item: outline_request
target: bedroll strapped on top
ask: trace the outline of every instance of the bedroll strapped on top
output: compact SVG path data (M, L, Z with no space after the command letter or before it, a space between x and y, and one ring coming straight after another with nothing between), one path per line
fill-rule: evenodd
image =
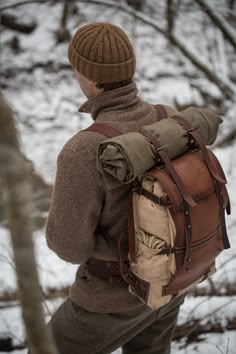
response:
M188 151L176 158L171 160L153 135L143 129L139 133L143 135L151 144L156 157L156 165L146 172L135 178L129 198L128 232L129 246L129 268L124 270L120 249L121 238L126 236L120 235L118 242L118 257L119 271L124 280L129 284L129 291L137 296L150 307L156 309L169 302L173 296L177 296L185 292L194 285L202 281L215 271L215 259L223 250L230 247L225 224L225 209L230 215L230 205L226 185L226 179L221 166L213 152L207 149L201 137L181 115L170 117L176 120L186 131L188 135L189 146ZM94 123L88 130L97 132L111 138L123 134L116 129L107 125ZM156 106L159 117L166 118L164 106Z

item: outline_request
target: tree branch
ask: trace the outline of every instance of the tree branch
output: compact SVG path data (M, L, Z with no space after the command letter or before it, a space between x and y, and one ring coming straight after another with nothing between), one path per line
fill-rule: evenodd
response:
M209 17L212 21L223 33L225 37L232 45L236 50L236 38L235 33L230 25L226 22L222 16L218 15L212 7L204 0L195 0L204 11Z
M23 33L29 34L33 32L37 25L36 22L32 21L27 23L21 22L15 17L16 16L6 14L2 14L0 17L0 21L1 25L2 25L16 31Z
M67 20L69 15L69 11L71 3L71 0L64 0L64 2L62 14L60 23L60 27L56 34L57 36L58 42L63 42L70 39L70 35L68 30L67 27Z
M167 29L168 33L171 34L173 32L174 26L175 15L174 0L167 0L166 5L166 11Z
M224 137L219 142L214 145L214 148L217 148L222 147L226 145L229 145L232 141L236 139L236 128L234 129L228 134Z
M222 78L215 74L206 63L202 62L194 53L175 36L173 34L171 35L164 29L157 25L157 23L146 15L140 12L135 10L129 6L123 5L123 4L108 0L74 0L77 2L81 2L92 3L112 7L116 8L126 13L135 17L135 18L152 27L161 34L175 46L179 49L181 53L191 61L193 65L197 68L212 82L229 98L235 97L235 93L233 88L229 82L227 82ZM37 2L45 2L40 0L28 0L28 3ZM0 9L2 11L12 6L9 5ZM17 3L13 6L18 6L21 4ZM27 1L24 2L27 3Z
M175 45L192 63L196 67L212 82L217 85L220 90L227 96L225 97L231 98L235 97L235 92L233 86L222 78L218 76L215 72L211 70L209 66L198 58L195 54L176 37L173 34L169 36L169 41L170 39L171 43Z
M7 198L9 209L10 229L19 290L19 295L22 307L22 314L26 329L29 347L32 354L57 354L56 348L45 326L42 304L42 299L36 266L32 236L31 203L31 186L29 181L30 175L28 167L24 157L19 150L15 137L15 130L11 111L4 101L2 96L0 96L0 131L6 131L8 136L13 135L12 143L8 143L3 139L0 140L0 153L1 177L3 177L7 191ZM11 118L11 124L7 121L6 116Z
M5 10L14 8L25 5L32 3L45 3L48 1L46 0L25 0L25 1L13 3L13 4L8 5L1 7L0 6L0 11L5 11Z

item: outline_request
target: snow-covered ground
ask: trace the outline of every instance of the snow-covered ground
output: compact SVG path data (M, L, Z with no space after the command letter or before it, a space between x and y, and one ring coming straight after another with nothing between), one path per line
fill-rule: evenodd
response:
M83 103L84 99L69 67L66 54L68 43L56 44L55 34L59 27L62 8L62 3L48 2L44 4L33 3L5 11L22 19L35 19L39 25L31 35L21 34L2 28L0 34L0 65L2 91L13 108L21 136L22 147L26 155L34 162L35 168L46 180L52 183L55 176L56 158L63 144L76 132L91 124L91 119L84 114L78 112L78 107ZM68 27L72 33L78 25L96 21L110 21L123 27L133 40L138 58L136 78L141 97L153 103L159 102L172 105L203 104L203 98L195 86L200 86L217 100L220 96L219 90L202 76L196 77L193 66L174 49L170 49L161 35L156 33L152 27L135 20L126 13L115 10L111 7L78 3L79 11L69 18ZM234 141L229 147L213 149L222 164L227 177L232 207L232 215L226 219L232 248L221 254L217 261L218 270L211 280L198 285L198 289L213 294L209 296L188 296L181 310L178 325L199 319L200 324L217 323L223 332L202 334L198 335L198 341L186 343L186 338L174 342L172 352L180 354L205 353L211 354L222 353L235 353L236 343L236 330L230 330L226 324L236 320L236 297L235 293L236 283L236 241L235 237L236 227L235 209L236 191L236 142ZM73 281L76 267L61 260L47 248L43 229L35 232L34 239L41 284L44 293L51 289L69 286ZM17 289L12 253L8 231L0 226L0 298L4 293L13 294ZM2 302L0 304L0 338L10 336L15 344L23 344L24 334L18 301ZM201 12L190 11L185 26L181 29L181 15L178 19L177 31L188 39L188 44L202 55L206 51L210 36L214 41L216 32L206 27L205 36L199 35L199 23L202 18ZM220 138L235 128L236 105L232 102L226 102L225 122L221 127ZM212 65L216 65L218 69L226 78L230 70L223 55L216 58L219 49L216 44L213 51ZM47 319L64 299L45 300L45 314ZM154 15L160 25L165 26L164 5L161 5L158 12ZM16 54L9 46L15 34L19 38L20 51ZM234 288L234 295L228 296L225 291ZM16 350L13 354L25 354L26 350ZM222 9L222 2L214 0L217 6ZM155 9L155 0L150 0L149 4ZM5 0L4 6L16 1ZM187 36L191 28L191 36ZM215 296L214 289L218 290Z

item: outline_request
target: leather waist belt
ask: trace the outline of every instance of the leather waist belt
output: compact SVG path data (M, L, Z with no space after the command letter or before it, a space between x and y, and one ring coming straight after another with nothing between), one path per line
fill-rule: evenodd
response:
M101 279L106 280L113 284L116 283L120 284L121 283L128 285L127 284L120 273L119 266L118 262L112 261L106 261L93 258L89 258L89 259L86 264L87 268L88 271L92 274L96 276ZM128 271L128 262L123 262L122 267L123 270Z

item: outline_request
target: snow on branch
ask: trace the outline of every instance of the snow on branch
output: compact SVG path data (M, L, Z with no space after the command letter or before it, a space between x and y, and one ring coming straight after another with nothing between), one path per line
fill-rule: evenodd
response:
M180 41L177 37L172 34L168 37L172 44L173 44L193 63L195 67L196 67L205 74L206 77L212 82L218 86L220 90L224 93L226 97L231 98L235 97L235 92L233 86L230 82L227 81L223 78L217 75L214 71L210 69L210 65L209 65L201 60L196 54Z
M216 13L213 7L207 1L203 0L196 0L196 1L199 5L206 13L212 21L223 33L225 37L233 46L236 50L236 36L235 32L232 27L228 24L224 18Z
M144 23L154 28L158 32L171 42L171 44L178 48L184 56L188 58L196 68L202 72L209 80L218 86L225 96L231 99L235 96L235 92L230 82L219 76L212 70L208 64L204 62L189 48L180 41L175 35L171 34L165 29L160 27L157 22L141 12L135 10L131 7L123 3L117 2L110 0L74 0L77 2L95 4L107 6L116 8L123 12L132 16ZM22 3L18 3L0 8L2 11L14 6L14 7L19 6L22 4L37 2L42 3L46 1L40 0L27 0ZM220 22L223 23L223 21Z

